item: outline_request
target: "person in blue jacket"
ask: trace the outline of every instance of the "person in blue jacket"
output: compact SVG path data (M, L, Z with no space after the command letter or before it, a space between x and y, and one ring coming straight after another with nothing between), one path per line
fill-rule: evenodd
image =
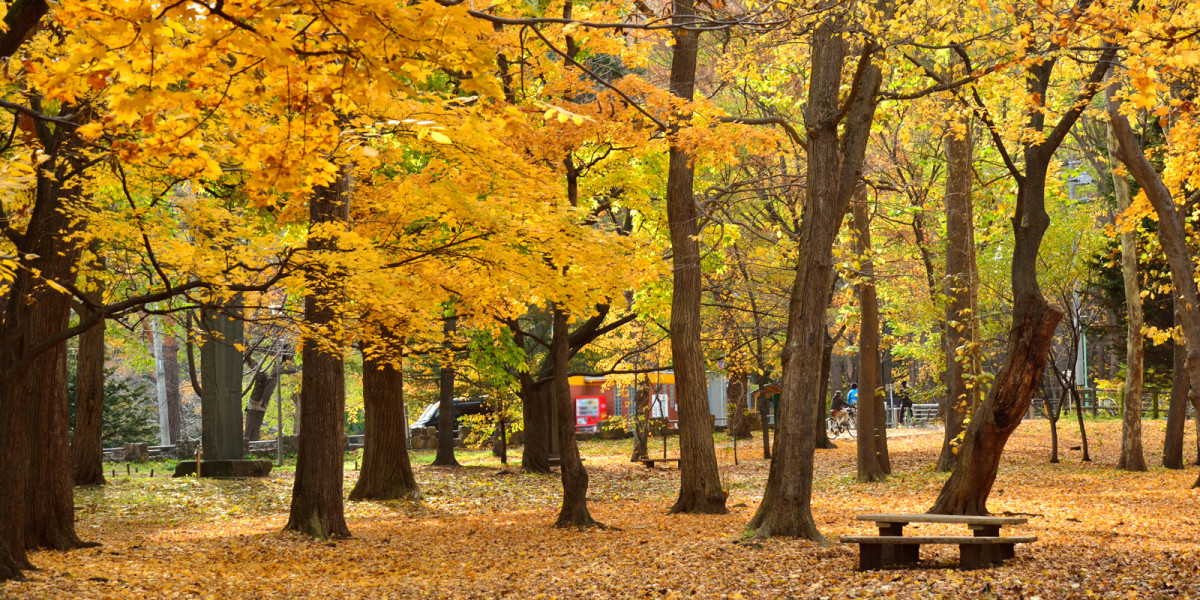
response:
M858 395L858 387L857 383L851 383L850 390L847 395L847 402L851 407L856 407L857 403Z

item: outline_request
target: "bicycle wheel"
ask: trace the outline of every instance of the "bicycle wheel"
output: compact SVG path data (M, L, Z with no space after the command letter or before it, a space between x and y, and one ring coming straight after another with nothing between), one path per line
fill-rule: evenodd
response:
M830 438L836 438L839 433L840 433L837 421L831 417L827 419L827 431Z
M856 416L850 416L844 426L846 433L852 438L856 437L857 425Z

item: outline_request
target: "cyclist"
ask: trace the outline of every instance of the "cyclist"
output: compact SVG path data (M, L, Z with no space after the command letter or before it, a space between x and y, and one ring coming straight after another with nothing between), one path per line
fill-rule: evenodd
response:
M851 383L850 390L847 396L847 402L850 407L856 407L858 398L858 387L857 383Z
M853 406L843 399L842 392L839 390L834 392L831 404L831 417L840 423L845 423L848 419L849 413L848 409Z

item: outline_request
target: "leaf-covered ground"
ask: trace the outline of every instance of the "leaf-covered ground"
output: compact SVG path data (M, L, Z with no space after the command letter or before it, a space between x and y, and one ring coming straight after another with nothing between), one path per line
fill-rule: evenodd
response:
M740 443L737 467L729 443L721 443L719 457L732 511L725 516L667 516L679 480L676 468L650 470L627 463L628 442L588 442L582 446L591 479L590 504L594 516L615 530L579 532L552 529L560 492L557 478L503 473L488 452L460 452L465 468L453 470L428 466L424 453L415 454L424 502L346 503L353 539L322 543L279 531L286 520L292 473L288 470L265 480L239 481L123 477L101 489L77 491L78 532L102 547L68 552L35 552L29 580L5 585L0 598L501 598L572 597L835 598L891 595L903 598L953 598L1200 597L1200 491L1189 489L1197 470L1126 473L1116 471L1120 423L1089 423L1094 463L1079 462L1078 432L1063 426L1063 463L1047 464L1048 424L1038 421L1024 424L1010 442L990 504L992 512L1031 513L1030 523L1011 532L1040 537L1036 544L1018 547L1016 559L996 568L967 572L946 568L958 558L954 547L924 547L919 568L857 573L857 548L779 538L756 544L737 544L761 496L769 465L760 459L760 439ZM853 521L857 512L924 512L945 476L931 471L941 441L937 430L905 430L891 440L893 478L879 485L854 483L854 444L841 441L837 450L819 451L814 513L825 536L871 532L872 524ZM1159 464L1163 422L1146 423L1147 461ZM911 532L966 534L953 526L912 526ZM1193 455L1196 439L1189 432L1187 455ZM350 457L347 490L356 475Z

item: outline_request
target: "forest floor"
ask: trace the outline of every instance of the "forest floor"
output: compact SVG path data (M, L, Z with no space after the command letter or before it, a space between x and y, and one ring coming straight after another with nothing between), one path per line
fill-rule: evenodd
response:
M919 567L857 573L857 547L778 538L751 544L739 543L762 494L769 464L761 459L761 439L740 442L736 467L730 442L720 442L718 456L731 510L722 516L666 515L678 489L679 470L629 464L629 440L584 442L591 514L614 529L589 531L553 530L561 490L557 477L510 474L486 451L460 451L461 469L429 467L424 452L413 453L424 498L421 502L347 502L346 509L352 539L320 542L280 531L286 520L293 473L283 472L262 480L234 481L118 477L102 488L77 490L78 530L82 538L103 543L102 547L66 552L34 552L28 580L0 586L0 598L571 598L831 598L893 596L904 598L1200 598L1200 490L1191 490L1197 470L1171 471L1156 467L1143 474L1116 471L1121 425L1116 421L1088 422L1093 462L1080 462L1078 429L1064 419L1061 428L1062 463L1048 464L1048 422L1025 422L1009 442L989 505L990 511L1029 514L1028 525L1011 528L1011 534L1039 536L1036 543L1017 547L1016 558L998 567L975 571L956 571L956 547L924 547ZM818 451L813 511L819 527L831 541L839 535L873 533L873 524L853 520L863 512L922 512L930 506L945 476L932 470L942 440L939 430L900 430L890 444L893 475L883 483L856 484L853 441L838 439L839 449ZM1164 421L1145 422L1146 462L1159 465ZM911 525L914 534L967 533L959 526ZM1194 456L1196 438L1190 423L1185 454ZM347 493L356 477L351 455L345 476Z

